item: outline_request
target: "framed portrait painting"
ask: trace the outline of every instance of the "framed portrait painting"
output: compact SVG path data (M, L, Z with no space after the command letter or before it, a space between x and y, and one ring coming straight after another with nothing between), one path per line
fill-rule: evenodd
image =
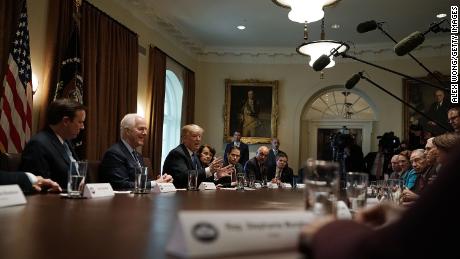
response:
M420 148L424 145L424 141L430 137L439 135L447 131L445 128L451 129L447 118L447 112L452 106L450 99L450 91L446 88L447 92L411 79L403 79L404 100L429 117L427 118L409 107L404 105L403 111L404 119L404 137L408 142L410 149ZM436 73L437 80L431 76L423 77L419 79L441 87L448 87L450 84L450 77Z
M272 137L276 137L277 133L278 105L278 81L241 80L237 80L225 79L225 97L224 120L224 141L229 142L235 131L239 131L242 135L242 141L248 144L270 143Z

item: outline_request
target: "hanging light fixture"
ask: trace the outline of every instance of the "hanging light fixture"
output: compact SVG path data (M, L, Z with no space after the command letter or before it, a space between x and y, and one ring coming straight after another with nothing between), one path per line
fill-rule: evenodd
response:
M324 19L323 17L321 27L321 40L307 42L308 37L304 29L304 38L305 42L296 49L299 54L303 55L310 56L310 60L309 65L313 68L313 63L323 54L329 56L330 62L326 67L327 68L333 67L335 64L333 57L339 53L343 53L349 49L349 47L347 43L331 40L325 40Z
M292 21L300 23L309 23L317 21L323 18L324 14L323 7L334 5L341 0L271 0L276 4L282 7L291 9L287 17Z

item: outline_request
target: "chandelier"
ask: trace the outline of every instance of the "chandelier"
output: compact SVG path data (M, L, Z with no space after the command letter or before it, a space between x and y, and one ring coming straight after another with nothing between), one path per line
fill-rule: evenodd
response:
M323 7L331 6L335 4L341 0L271 0L276 4L282 7L291 9L287 17L292 21L300 23L309 23L317 21L323 18L324 14Z
M323 17L321 27L321 40L307 42L308 36L306 31L304 29L304 38L305 42L296 49L299 54L309 56L310 60L309 64L312 68L314 63L321 55L325 55L329 57L330 61L326 68L332 68L335 64L333 57L348 50L349 48L348 44L342 42L331 40L325 40L324 21Z

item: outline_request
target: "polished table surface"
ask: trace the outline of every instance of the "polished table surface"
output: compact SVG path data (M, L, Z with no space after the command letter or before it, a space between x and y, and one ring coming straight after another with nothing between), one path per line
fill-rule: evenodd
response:
M165 247L172 233L178 212L186 210L304 210L304 204L303 190L277 189L260 189L253 191L236 191L226 190L189 192L185 191L179 191L172 193L133 195L135 194L117 194L113 197L93 199L67 199L55 194L38 194L27 197L27 204L19 206L0 208L0 258L167 258Z

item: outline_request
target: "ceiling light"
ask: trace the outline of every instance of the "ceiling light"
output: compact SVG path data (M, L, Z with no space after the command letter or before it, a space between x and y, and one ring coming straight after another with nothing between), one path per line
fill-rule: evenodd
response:
M309 23L317 21L323 18L324 14L323 7L329 6L335 4L341 0L271 0L276 4L282 7L291 9L287 17L292 21L300 23Z
M342 53L348 50L349 48L348 44L342 42L331 40L325 40L324 22L323 18L321 26L321 40L317 41L305 42L296 49L299 54L304 55L310 56L310 60L309 64L312 68L314 63L321 55L325 55L329 56L330 61L326 68L330 68L334 66L335 62L332 58L338 53Z
M245 30L247 28L243 25L239 25L238 27L237 25L237 29L241 30Z
M445 18L447 15L444 13L439 13L441 14L437 14L436 17L442 19L440 18Z
M340 27L340 25L338 24L335 24L331 25L331 28L334 29L339 29Z

